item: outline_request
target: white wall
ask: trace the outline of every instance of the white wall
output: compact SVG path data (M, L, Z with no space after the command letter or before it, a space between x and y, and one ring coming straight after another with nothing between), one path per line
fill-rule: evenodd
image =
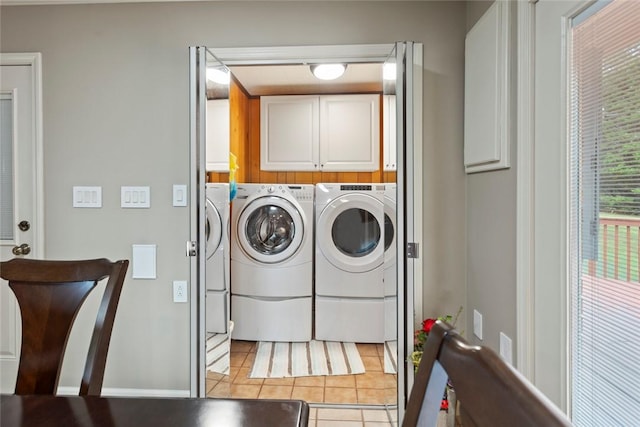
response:
M489 346L498 352L500 332L504 333L512 339L512 349L514 365L516 360L517 321L516 298L516 155L515 131L511 139L512 143L510 147L511 168L467 175L466 203L467 253L467 303L468 311L466 329L469 340L475 343ZM471 29L494 1L469 1L467 9L467 30ZM473 333L473 309L478 310L483 316L483 340L479 340ZM512 7L514 25L512 35L513 59L515 56L515 7ZM515 95L516 74L512 72L512 95ZM512 102L512 117L515 121L515 102ZM515 58L513 63L515 69Z
M466 261L465 238L465 178L462 167L463 61L465 2L213 2L24 6L5 6L0 9L0 49L4 52L37 51L43 54L44 142L46 241L45 255L51 259L89 257L130 258L132 243L154 243L158 245L158 280L132 280L129 272L119 307L106 372L104 387L181 390L189 388L188 305L172 303L171 280L188 278L188 262L184 255L189 220L186 209L171 207L171 185L188 181L188 45L205 45L216 47L389 43L398 40L411 40L424 43L424 251L424 315L433 316L455 311L465 300ZM81 313L82 331L75 331L70 344L72 355L65 365L62 386L78 386L90 326L88 312ZM119 209L120 185L150 185L152 209L146 210ZM72 185L99 185L103 187L103 209L71 209Z

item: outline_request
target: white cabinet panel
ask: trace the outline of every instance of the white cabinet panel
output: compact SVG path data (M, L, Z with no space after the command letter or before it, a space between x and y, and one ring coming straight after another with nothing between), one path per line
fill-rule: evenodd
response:
M380 135L379 125L380 117L379 94L368 95L320 95L268 96L261 97L261 169L275 171L374 171L379 169Z
M383 168L384 171L396 171L397 167L397 156L396 133L396 95L383 95L383 102Z
M321 112L320 119L320 163L323 171L374 171L379 169L379 143L380 139L379 120L379 95L373 94L365 95L329 95L320 97Z
M230 117L229 104L229 99L216 99L214 100L207 100L206 147L206 170L216 172L229 172Z
M319 142L318 117L319 113L319 101L318 96L270 96L261 98L261 170L297 170L301 171L318 170L319 162L318 146Z
M467 173L486 171L509 167L509 150L511 126L509 101L510 85L510 2L496 1L478 21L466 36L465 47L465 91L464 164Z

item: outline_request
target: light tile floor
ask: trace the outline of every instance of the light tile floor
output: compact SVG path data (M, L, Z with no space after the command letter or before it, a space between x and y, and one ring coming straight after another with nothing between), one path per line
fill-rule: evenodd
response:
M366 372L358 375L299 377L295 378L261 379L247 378L258 348L255 342L233 340L231 345L230 362L230 376L224 376L209 372L207 378L207 396L212 397L301 399L313 404L381 405L394 405L396 401L397 375L384 373L383 344L357 344ZM369 409L348 409L314 408L317 412L313 426L370 425L389 425L387 414L385 410ZM356 420L343 418L331 419L332 411L347 411L350 417L361 416Z
M354 426L363 427L391 427L397 425L397 416L395 411L389 412L383 409L350 409L334 408L312 407L310 411L309 423L309 427L349 427Z

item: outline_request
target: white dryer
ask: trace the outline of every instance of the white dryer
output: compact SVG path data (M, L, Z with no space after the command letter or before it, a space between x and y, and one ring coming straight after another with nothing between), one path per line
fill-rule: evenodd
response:
M315 311L315 335L317 340L382 343L384 339L384 290L383 275L384 253L384 184L334 184L318 183L316 187L316 238Z
M237 195L232 204L231 273L231 316L234 323L233 339L257 341L311 341L312 325L313 271L313 221L314 185L266 184L238 184Z
M229 183L206 183L206 205L205 209L206 215L205 227L206 249L206 269L205 273L207 290L206 295L206 326L207 332L220 333L226 333L229 319L229 272L230 268L229 245Z
M397 251L396 243L397 229L397 213L396 202L397 198L396 194L397 186L394 182L385 184L384 201L384 246L385 250L384 255L383 279L384 283L384 329L385 341L393 341L397 340L397 269L396 265Z

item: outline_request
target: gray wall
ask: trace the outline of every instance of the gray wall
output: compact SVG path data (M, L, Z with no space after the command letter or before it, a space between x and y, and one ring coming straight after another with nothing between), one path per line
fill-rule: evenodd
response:
M105 387L180 390L189 387L189 306L172 303L171 280L188 279L188 260L183 256L189 221L187 209L171 207L171 184L188 182L188 45L220 47L389 43L400 39L424 42L424 303L426 316L452 312L465 303L466 262L465 219L465 176L462 168L464 39L466 6L464 2L220 2L113 4L47 6L6 6L1 8L1 52L43 52L45 215L46 256L51 259L89 257L130 258L132 243L154 243L158 245L158 280L133 280L129 274L118 311L106 373ZM81 313L81 331L74 331L70 344L72 356L65 365L62 386L78 385L89 331L88 311ZM150 185L152 209L146 210L119 209L120 185ZM103 209L71 209L72 185L99 185L103 187Z
M516 151L515 134L511 146L511 165L509 169L467 175L466 213L467 235L467 315L466 336L473 342L489 346L499 351L499 333L503 332L512 339L513 363L516 361L516 220ZM467 7L467 30L471 29L476 22L493 3L489 1L469 1ZM473 309L478 310L483 316L483 341L479 340L473 333ZM513 103L512 118L515 122L515 103ZM515 83L512 87L515 96Z

